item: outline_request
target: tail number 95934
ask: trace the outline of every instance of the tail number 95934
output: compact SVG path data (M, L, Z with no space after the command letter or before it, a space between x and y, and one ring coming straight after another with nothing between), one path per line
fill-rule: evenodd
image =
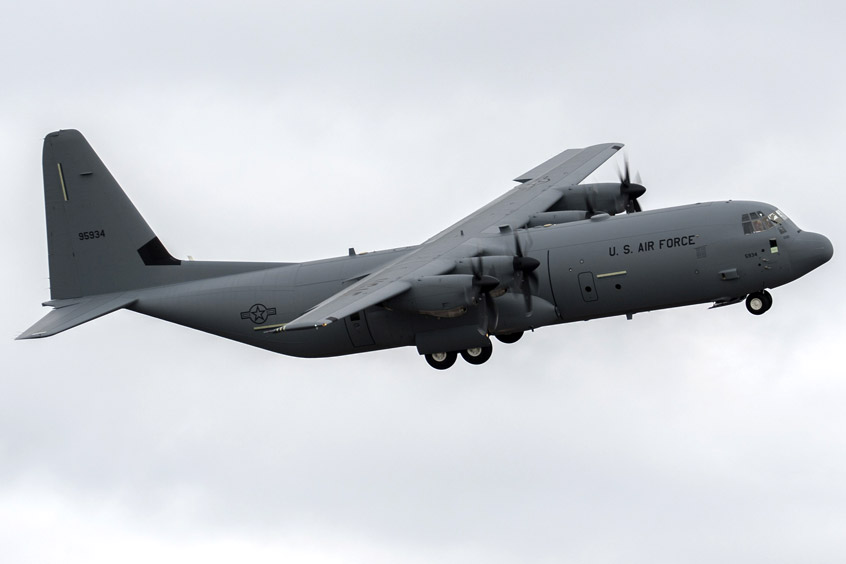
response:
M105 238L106 235L104 229L88 231L78 233L78 237L80 241L89 240L94 239Z

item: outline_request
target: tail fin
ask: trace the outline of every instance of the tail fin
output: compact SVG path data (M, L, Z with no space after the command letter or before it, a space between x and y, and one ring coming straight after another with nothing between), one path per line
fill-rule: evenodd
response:
M75 130L64 130L48 134L45 140L43 154L43 169L48 242L51 297L57 300L117 292L149 286L153 281L150 266L179 266L180 262L169 254L81 133Z

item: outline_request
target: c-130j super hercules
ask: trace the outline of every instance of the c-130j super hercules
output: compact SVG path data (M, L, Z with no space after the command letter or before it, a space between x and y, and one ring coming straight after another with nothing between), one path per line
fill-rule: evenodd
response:
M767 290L791 282L830 260L834 251L826 236L800 230L786 215L768 203L745 201L711 202L642 212L637 199L646 189L630 180L627 166L618 183L579 184L623 146L612 143L565 151L515 179L520 185L418 246L342 257L303 263L266 263L181 261L170 255L78 130L51 132L44 142L43 167L51 289L50 312L18 339L47 337L123 308L287 355L306 357L324 357L414 345L432 367L443 370L454 364L459 353L470 364L482 364L492 356L491 335L504 343L515 343L525 331L549 325L710 302L719 307L744 301L752 314L766 313L773 301Z

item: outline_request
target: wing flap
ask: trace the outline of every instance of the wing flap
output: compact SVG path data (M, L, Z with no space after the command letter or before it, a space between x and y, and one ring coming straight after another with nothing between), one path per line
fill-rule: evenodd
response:
M123 293L94 296L72 300L56 300L45 305L53 305L55 309L51 311L40 320L16 338L18 340L49 337L130 305L136 300L136 296Z
M279 328L284 331L289 331L319 328L357 312L399 295L411 288L413 279L423 276L443 274L454 268L454 261L429 259L415 256L419 248L384 267L349 287L333 295L302 315Z
M343 293L335 295L299 317L288 323L282 325L282 330L290 331L319 328L357 312L396 296L408 290L411 286L409 282L402 280L398 280L369 292L364 292L352 300L345 299Z

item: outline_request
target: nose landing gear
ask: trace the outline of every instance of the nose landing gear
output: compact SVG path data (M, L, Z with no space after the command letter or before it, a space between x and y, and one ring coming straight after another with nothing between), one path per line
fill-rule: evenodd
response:
M760 315L769 310L773 302L772 296L765 290L761 292L756 292L748 295L746 299L746 307L749 312L755 315Z

